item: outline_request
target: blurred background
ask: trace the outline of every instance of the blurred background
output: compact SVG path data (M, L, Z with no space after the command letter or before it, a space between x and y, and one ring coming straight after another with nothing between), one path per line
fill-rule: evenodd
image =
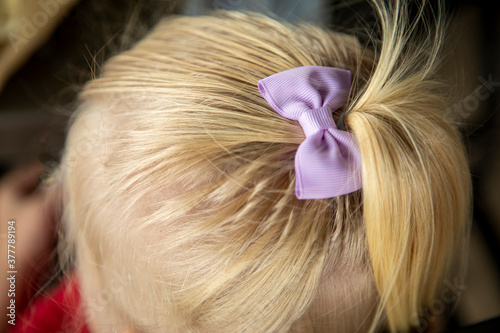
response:
M370 8L365 1L291 0L266 0L256 1L234 0L189 0L183 1L149 0L0 0L0 174L18 165L38 159L47 164L59 159L64 140L67 121L77 104L76 96L85 82L99 73L100 67L107 58L129 47L146 33L161 17L171 14L202 15L214 9L251 10L278 16L293 22L305 20L336 29L359 32L362 40L361 26L373 26L375 21ZM446 10L450 18L447 42L444 49L445 60L440 75L452 88L449 94L453 102L453 110L469 152L474 188L474 219L467 281L449 281L451 289L461 296L462 300L447 325L448 331L465 332L499 332L500 300L500 54L500 1L446 1ZM427 313L429 322L445 312L446 300L437 299Z

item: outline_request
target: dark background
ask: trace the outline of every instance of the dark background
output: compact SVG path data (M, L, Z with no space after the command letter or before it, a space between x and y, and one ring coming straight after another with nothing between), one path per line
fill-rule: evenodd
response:
M205 0L175 1L159 0L140 1L124 0L81 0L68 14L52 35L11 78L0 93L0 173L20 164L38 159L46 160L58 160L63 145L67 119L76 106L76 96L84 83L99 72L99 67L107 58L129 47L163 16L174 13L201 15L212 9L245 9L275 14L291 21L305 20L331 27L361 32L360 23L371 26L375 22L369 6L362 1L343 1L297 0L283 1ZM454 102L453 110L460 110L462 116L457 119L469 152L475 197L469 273L463 298L448 326L450 330L485 321L500 316L500 157L500 1L447 1L446 9L450 18L447 43L444 49L445 60L440 74L451 86L450 96ZM462 332L499 332L498 321L489 321L489 326L476 326Z

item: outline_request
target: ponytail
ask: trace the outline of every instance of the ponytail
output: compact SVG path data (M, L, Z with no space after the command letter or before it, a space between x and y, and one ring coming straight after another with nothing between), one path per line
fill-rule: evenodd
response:
M454 274L461 275L470 218L471 184L465 152L457 130L444 117L448 108L444 99L438 92L439 86L431 75L435 72L437 55L441 43L443 24L439 9L434 17L436 30L424 39L415 36L415 27L406 15L408 8L404 1L395 1L393 6L385 5L374 1L374 7L380 15L382 26L382 40L376 67L366 87L358 96L345 120L358 140L363 162L363 210L369 255L380 300L380 304L374 323L385 314L391 332L409 331L410 326L417 326L424 307L429 307L447 278ZM424 20L427 16L420 16L416 20Z

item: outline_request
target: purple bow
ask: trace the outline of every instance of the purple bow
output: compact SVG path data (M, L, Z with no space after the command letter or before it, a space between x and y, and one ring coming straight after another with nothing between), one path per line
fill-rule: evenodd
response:
M296 196L300 199L317 199L330 198L350 193L361 189L361 178L360 155L355 138L351 133L337 129L331 113L338 109L346 103L351 85L351 71L336 68L319 66L303 66L277 73L258 81L258 87L260 92L273 109L286 118L298 121L302 127L306 137L299 147L295 157L296 185Z

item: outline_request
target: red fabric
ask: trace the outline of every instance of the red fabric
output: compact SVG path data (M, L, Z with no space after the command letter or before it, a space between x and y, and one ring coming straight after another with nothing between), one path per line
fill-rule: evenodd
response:
M79 287L74 275L72 278L66 279L58 284L55 289L48 293L40 296L29 306L23 314L16 319L16 325L11 328L8 333L90 333L84 322L81 312Z

